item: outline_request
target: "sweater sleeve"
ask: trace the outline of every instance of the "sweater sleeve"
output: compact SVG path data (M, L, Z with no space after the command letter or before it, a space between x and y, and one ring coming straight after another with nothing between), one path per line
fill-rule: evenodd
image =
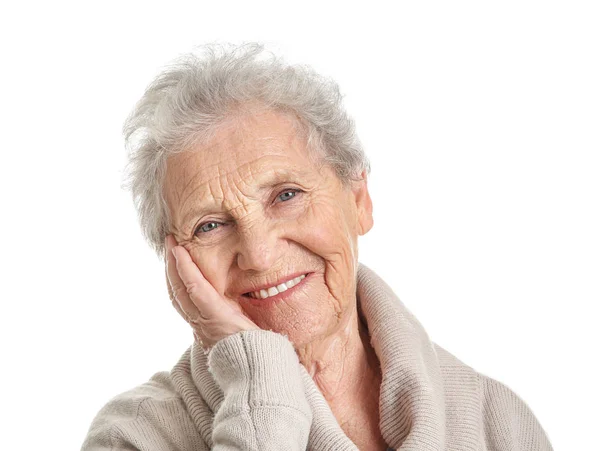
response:
M511 451L515 450L526 451L554 451L546 433L530 408L514 391L504 384L490 377L480 374L480 378L483 397L483 415L486 446L490 449L501 451Z
M253 330L238 333L219 341L209 353L209 368L215 380L224 393L224 399L215 416L213 424L213 451L243 450L306 450L312 419L312 412L305 395L299 361L292 345L285 336L267 330Z

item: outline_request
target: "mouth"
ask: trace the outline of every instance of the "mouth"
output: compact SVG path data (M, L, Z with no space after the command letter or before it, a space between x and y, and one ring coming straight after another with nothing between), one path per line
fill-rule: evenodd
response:
M303 286L313 273L307 273L298 276L276 286L251 292L245 293L240 296L241 300L248 302L254 305L260 305L262 306L288 298L290 296Z

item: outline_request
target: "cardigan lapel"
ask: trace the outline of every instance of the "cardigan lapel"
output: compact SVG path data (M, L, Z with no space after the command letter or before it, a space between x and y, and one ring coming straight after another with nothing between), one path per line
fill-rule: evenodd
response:
M479 445L480 419L480 399L478 374L441 347L432 342L421 324L404 305L386 282L364 264L359 264L357 286L357 300L368 326L372 345L380 361L382 372L382 381L380 393L380 428L383 437L392 448L405 451L442 450L477 450Z

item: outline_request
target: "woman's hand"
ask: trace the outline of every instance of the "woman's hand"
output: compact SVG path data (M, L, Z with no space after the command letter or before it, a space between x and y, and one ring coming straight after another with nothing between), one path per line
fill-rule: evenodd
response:
M193 330L195 338L207 352L220 340L230 335L246 330L258 329L260 328L245 315L237 302L233 300L220 295L203 275L185 248L177 245L176 241L172 235L168 235L165 240L165 256L167 287L173 305L182 317L189 323Z

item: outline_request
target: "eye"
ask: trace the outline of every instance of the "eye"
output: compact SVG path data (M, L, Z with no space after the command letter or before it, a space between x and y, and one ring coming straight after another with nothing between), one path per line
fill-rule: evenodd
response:
M217 224L221 224L219 223L214 221L210 221L205 223L204 223L199 226L198 227L195 232L196 235L200 233L206 233L217 228Z
M287 189L283 191L278 195L278 198L285 202L295 197L297 193L301 192L303 190L297 189ZM281 197L284 196L283 198Z

